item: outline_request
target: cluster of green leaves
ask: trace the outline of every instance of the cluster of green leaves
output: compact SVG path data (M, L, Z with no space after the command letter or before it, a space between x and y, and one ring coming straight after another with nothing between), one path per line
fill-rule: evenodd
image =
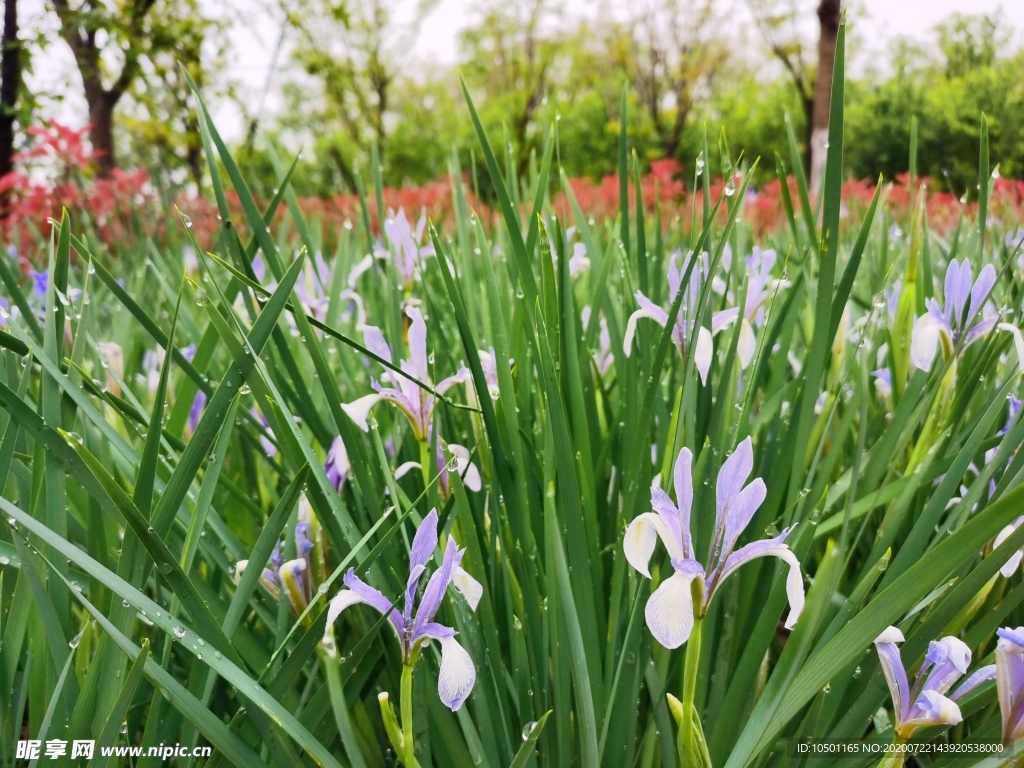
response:
M892 242L881 188L862 222L843 224L844 90L841 34L826 175L820 208L813 208L801 173L796 200L785 197L790 228L759 246L776 248L785 282L767 304L754 363L743 371L736 356L740 324L720 334L707 387L664 329L641 324L630 356L621 343L637 289L678 314L686 291L671 297L664 277L674 250L705 252L726 293L707 280L687 316L699 325L746 288L744 255L755 245L741 215L749 171L736 191L712 202L708 174L701 177L704 217L669 225L623 203L616 220L591 221L554 167L555 124L524 179L507 144L494 144L470 101L471 122L499 205L499 223L475 217L457 184L451 232L429 231L437 256L425 262L413 295L406 294L390 261L381 261L357 284L368 314L403 358L403 301L418 301L427 317L433 381L466 363L477 398L469 409L455 390L439 403L434 422L444 439L470 446L485 478L482 492L468 492L453 474L450 498L414 473L395 481L393 467L420 456L402 417L381 405L364 435L341 406L370 391L370 371L384 362L359 343L359 321L341 295L351 268L373 245L368 210L382 206L382 173L374 169L361 228L343 231L334 254L320 254L320 233L302 218L290 181L296 166L276 163L277 193L263 211L197 95L198 121L224 226L192 276L178 253L151 241L138 270L126 274L68 214L58 223L41 312L8 266L0 274L16 312L0 336L0 507L9 523L0 534L0 761L10 762L18 738L97 738L102 743L213 745L209 765L392 765L377 695L398 692L402 658L384 620L363 607L348 610L335 628L337 657L320 652L327 603L349 566L392 599L403 592L411 531L433 505L466 554L463 564L485 587L476 613L454 598L440 612L478 665L476 688L463 710L449 713L434 691L439 655L430 650L416 669L412 711L419 765L678 765L667 695L681 689L684 654L654 644L642 621L650 584L629 568L620 549L624 524L648 508L647 490L684 445L696 454L693 526L698 553L706 552L714 525L713 479L729 451L748 434L769 493L743 541L795 524L790 541L809 579L807 606L793 633L779 629L787 598L776 562L757 561L726 582L705 618L695 698L714 765L790 764L788 737L893 738L878 711L890 704L871 642L888 624L900 624L908 666L917 665L929 639L954 632L985 658L997 626L1020 620L1024 585L996 574L1011 552L1024 546L1023 526L985 558L992 539L1021 513L1024 423L999 433L1018 380L1008 334L994 334L960 356L949 413L938 430L927 427L950 364L916 372L887 400L870 383L878 347L906 343L885 315L882 289L915 263L920 310L949 258L993 259L982 216L942 239L917 220L910 243ZM288 559L300 495L305 493L329 541L330 576L301 613L258 586L259 567L280 539ZM964 701L965 724L927 738L998 739L1000 718L991 684ZM351 476L339 494L322 469L326 450L340 434L351 458ZM997 238L998 302L1007 307L1021 287L1009 274L1018 255ZM623 192L639 174L623 111L616 156ZM569 225L588 250L590 272L573 279ZM606 319L613 365L603 375L592 359L600 344L599 316ZM143 354L164 349L156 381L141 376ZM222 173L240 200L245 222L231 222ZM480 350L492 350L498 390L491 398ZM563 189L569 210L550 210L550 182ZM207 403L194 430L185 428L199 390ZM319 279L324 303L315 313L305 302ZM283 205L290 223L276 231L268 225ZM268 271L262 286L252 266L258 254ZM668 560L657 555L654 580L668 574ZM254 564L236 579L232 564L245 558ZM982 143L981 178L988 179L988 147ZM792 130L790 164L800 167ZM960 492L972 464L981 470Z

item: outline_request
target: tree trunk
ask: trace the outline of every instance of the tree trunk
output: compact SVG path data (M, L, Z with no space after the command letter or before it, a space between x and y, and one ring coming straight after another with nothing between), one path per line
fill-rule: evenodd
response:
M817 11L820 27L820 33L818 47L818 64L815 82L814 97L809 146L811 177L810 184L813 191L817 193L821 184L825 165L833 71L835 60L835 52L841 16L841 0L821 0Z
M105 90L100 87L91 87L87 85L86 94L89 111L90 131L89 136L93 149L97 154L96 160L98 175L103 178L109 177L116 165L113 129L113 114L118 99L114 92Z
M801 101L803 108L803 112L805 123L805 140L807 149L804 158L804 171L810 178L811 168L811 151L814 127L814 110L815 102L813 93L809 96L801 90Z
M0 178L13 170L14 138L14 128L16 117L16 108L21 82L21 53L18 35L17 0L4 0L4 24L2 36L2 54L0 54ZM0 218L6 218L6 200L0 200Z

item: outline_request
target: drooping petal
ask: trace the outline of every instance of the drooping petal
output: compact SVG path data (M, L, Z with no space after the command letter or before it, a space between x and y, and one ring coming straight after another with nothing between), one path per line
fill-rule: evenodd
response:
M902 726L907 716L910 704L909 699L909 687L905 669L896 644L904 641L904 636L898 628L890 626L877 637L874 642L889 689L893 703L897 731Z
M351 268L347 279L347 283L350 288L354 288L356 285L360 276L371 268L373 264L373 256L368 254Z
M660 514L648 512L638 515L627 527L624 535L623 546L625 556L630 565L640 573L650 579L649 562L659 537L673 559L685 559L686 555L682 547L682 542L675 538Z
M1024 558L1024 552L1018 550L1008 559L1000 569L1000 573L1006 578L1011 578L1020 566L1022 558ZM1021 521L1019 520L1001 529L994 542L994 548L999 546L1015 532Z
M365 432L369 431L368 417L373 406L387 397L379 392L361 397L356 400L349 403L343 403L341 407L357 426Z
M650 597L645 608L646 623L653 637L663 646L670 649L678 648L686 642L694 625L694 610L691 588L691 583L696 576L693 572L677 571L660 585Z
M663 310L657 307L653 307L650 309L640 309L631 314L627 322L623 339L623 351L628 358L631 354L637 321L642 318L650 319L664 327L668 321L667 313Z
M742 368L746 369L753 360L756 353L757 347L756 337L752 325L748 320L744 318L741 325L737 348L737 352Z
M962 722L962 716L958 705L947 697L933 690L924 690L915 702L910 714L910 718L904 723L904 729L920 727L931 725L954 725ZM903 735L908 735L906 729Z
M693 455L689 448L684 447L680 451L675 464L673 476L678 509L684 557L693 557L693 547L690 526L691 511L693 499L692 465Z
M996 671L997 691L1002 718L1002 733L1004 740L1017 738L1024 734L1024 729L1021 718L1020 699L1024 691L1024 627L1019 627L1015 630L1010 628L1001 628L997 630L998 639L996 649Z
M342 589L329 601L325 631L325 638L330 633L336 620L344 610L354 605L362 603L366 604L360 595L353 591L348 589Z
M411 471L420 469L421 467L420 463L416 461L407 461L397 467L394 473L394 477L396 480L402 478Z
M917 368L923 370L930 370L937 351L941 333L945 330L941 322L936 319L932 314L928 313L918 318L915 322L912 330L911 349L911 360Z
M694 347L693 356L693 360L699 374L702 385L707 385L707 378L713 358L714 348L712 334L707 328L701 326L697 331L696 343Z
M473 463L469 463L462 478L463 483L468 490L478 492L482 489L482 480L478 467Z
M710 600L713 591L717 589L729 575L746 563L761 557L772 556L783 560L789 567L786 580L786 588L790 611L785 623L786 629L792 629L801 615L805 601L805 593L800 562L792 551L784 542L792 528L788 528L775 538L758 541L748 544L729 555L721 569L713 574L714 584L710 587L706 602Z
M380 613L388 616L393 627L400 638L403 634L405 625L401 614L396 610L392 608L392 603L381 592L362 581L355 573L354 568L350 568L343 578L344 585L351 591L358 595L361 602L372 607Z
M470 608L475 611L482 596L483 588L479 582L461 567L457 567L453 579L453 585L460 594L462 594Z
M442 656L438 680L438 694L443 703L454 712L459 710L470 694L474 686L476 678L476 670L472 659L467 651L453 637L439 638Z

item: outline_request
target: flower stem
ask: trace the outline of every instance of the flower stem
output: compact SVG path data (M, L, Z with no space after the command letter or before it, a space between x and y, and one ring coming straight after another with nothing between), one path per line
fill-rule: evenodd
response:
M431 477L430 470L430 443L429 439L424 439L419 442L420 452L420 463L424 484L424 491L426 494L429 490Z
M906 743L907 739L897 733L893 739L893 744L894 748L887 756L882 758L875 768L903 768L905 760L905 752L899 749L900 746Z
M406 768L413 768L416 764L414 755L413 712L412 685L414 665L408 663L403 665L401 680L400 709L401 714L402 742L403 753L400 760Z
M695 698L700 656L702 619L697 617L686 645L683 684L683 718L680 724L679 738L677 746L680 753L681 764L685 766L699 766L703 761L700 756L703 749L703 735L700 731L699 719L695 706Z

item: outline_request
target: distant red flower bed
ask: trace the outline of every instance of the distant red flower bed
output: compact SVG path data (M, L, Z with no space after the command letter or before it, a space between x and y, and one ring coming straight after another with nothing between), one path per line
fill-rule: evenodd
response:
M191 220L192 230L202 247L211 247L221 223L216 205L204 197L184 196L169 200L159 194L145 170L115 171L108 179L91 178L93 154L84 138L87 130L73 130L53 122L44 127L34 126L28 131L36 140L32 149L15 157L22 169L0 177L0 196L6 197L6 216L0 224L6 244L16 245L24 267L45 263L45 251L37 245L50 237L50 219L59 219L62 207L69 210L92 240L116 253L148 237L159 242L178 225L175 206ZM663 227L672 226L677 216L686 227L692 218L703 219L703 191L690 192L682 179L682 168L675 160L657 160L640 180L640 193L648 215L659 209ZM379 232L378 206L372 193L366 201L366 211L356 194L340 194L330 199L302 197L297 201L305 217L323 224L328 246L343 228L359 227L366 217L373 232ZM442 227L453 218L453 187L447 179L416 187L384 188L383 195L386 210L424 211ZM781 183L773 180L756 189L749 188L743 198L743 219L760 235L788 226ZM615 218L619 211L619 177L611 174L596 182L586 178L570 178L567 183L582 213L595 219ZM973 215L975 202L963 202L949 193L927 190L926 207L929 228L941 233L950 231L966 215ZM1005 221L1020 221L1024 212L1024 182L999 178L994 180L989 216ZM850 180L843 185L843 225L858 225L875 192L874 181ZM900 221L909 215L915 195L905 174L884 185L881 196L889 212ZM712 201L727 193L718 214L724 221L730 206L740 203L738 181L713 180L710 187ZM574 210L565 193L560 189L551 196L552 207L570 221ZM236 193L227 191L228 205L233 222L244 233L244 216ZM469 207L489 221L499 214L467 192ZM797 182L789 177L787 187L792 205L799 209ZM636 187L628 185L629 211L635 212ZM284 204L276 215L283 224L288 220Z

